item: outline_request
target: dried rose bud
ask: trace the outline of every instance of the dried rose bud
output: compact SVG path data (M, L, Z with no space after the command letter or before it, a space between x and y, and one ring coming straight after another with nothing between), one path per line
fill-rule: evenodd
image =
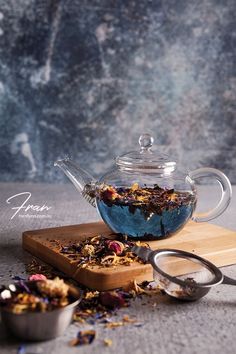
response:
M45 276L42 274L34 274L29 277L29 281L34 281L47 280L46 276Z
M120 197L115 188L111 186L108 187L104 190L102 192L102 199L109 200L113 201L114 200Z
M112 309L117 308L123 307L125 304L125 300L123 296L119 293L115 291L108 291L104 292L101 292L99 295L99 299L101 304L104 306Z
M124 248L125 248L123 243L122 242L110 240L110 241L106 242L108 243L108 249L114 252L115 252L116 255L121 255L124 250Z

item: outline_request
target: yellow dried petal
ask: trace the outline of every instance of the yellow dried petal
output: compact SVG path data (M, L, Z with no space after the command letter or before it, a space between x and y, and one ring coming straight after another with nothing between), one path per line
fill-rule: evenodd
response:
M170 200L173 201L175 201L178 196L176 193L172 193L170 196Z
M112 329L113 328L119 327L124 325L124 323L122 322L108 322L110 323L106 323L105 327L108 328Z
M135 191L139 189L139 187L138 183L134 183L131 187L131 191Z
M111 339L104 339L104 342L105 346L112 346L112 342L113 343Z
M123 322L130 323L134 323L138 321L135 319L130 318L129 315L127 315L127 314L123 316Z

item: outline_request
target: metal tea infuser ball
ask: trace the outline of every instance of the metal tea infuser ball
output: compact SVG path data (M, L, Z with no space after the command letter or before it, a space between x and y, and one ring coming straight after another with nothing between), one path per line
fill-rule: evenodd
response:
M163 290L171 297L183 300L190 301L197 300L206 295L210 291L211 287L221 284L236 285L236 280L230 278L224 275L219 268L207 260L195 254L180 250L172 249L163 249L154 251L146 247L133 246L131 250L134 253L142 259L152 265L154 272L154 279Z

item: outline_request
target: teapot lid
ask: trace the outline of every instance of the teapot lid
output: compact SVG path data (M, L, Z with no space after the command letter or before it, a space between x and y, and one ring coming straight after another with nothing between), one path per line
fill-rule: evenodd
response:
M139 138L140 151L132 151L120 156L116 157L116 164L122 168L129 170L146 170L152 172L154 170L158 170L155 172L159 172L169 173L173 172L176 168L176 162L170 160L167 154L161 154L157 152L152 150L152 146L155 139L149 134L142 134Z

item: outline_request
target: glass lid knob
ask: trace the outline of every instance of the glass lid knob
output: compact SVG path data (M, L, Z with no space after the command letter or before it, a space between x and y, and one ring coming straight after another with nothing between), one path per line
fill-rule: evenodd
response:
M152 147L154 142L154 138L149 134L145 133L145 134L140 135L139 139L140 151L131 151L127 153L116 158L116 164L124 169L131 171L132 170L137 171L141 171L145 173L153 172L155 171L159 173L169 173L174 171L176 167L176 162L169 160L168 155L157 152L152 150Z
M150 150L153 144L154 140L154 138L149 134L142 134L139 138L139 144L141 148L141 151L145 151Z

